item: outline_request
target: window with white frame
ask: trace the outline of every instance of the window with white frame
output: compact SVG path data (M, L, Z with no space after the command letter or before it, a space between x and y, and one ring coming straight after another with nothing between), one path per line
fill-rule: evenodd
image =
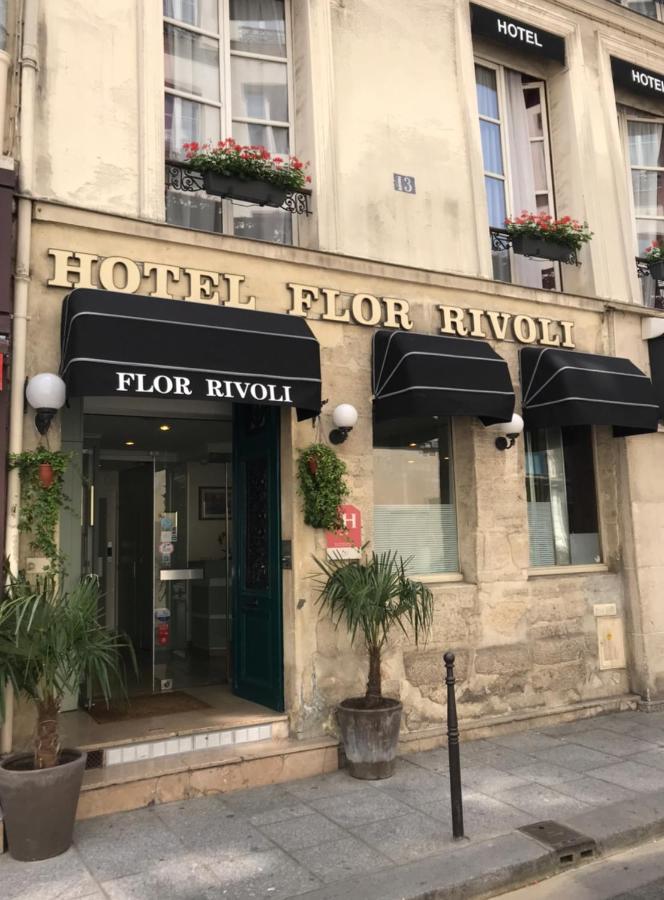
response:
M408 561L407 571L418 575L457 572L459 567L452 448L451 422L448 418L431 417L424 419L414 419L374 422L373 442L374 488L374 547L377 552L392 551Z
M165 67L165 151L167 160L176 161L185 158L181 146L186 142L215 142L230 136L240 143L262 145L274 153L288 154L291 149L291 95L289 53L289 12L286 0L163 0ZM166 217L168 222L182 226L282 243L292 243L292 221L290 215L281 210L210 197L202 193L188 193L168 187L166 198Z
M490 227L503 229L506 217L525 211L555 215L546 110L545 86L543 82L516 71L483 61L475 64L477 98L484 169L484 177ZM533 287L560 289L560 272L558 263L525 259L509 252L493 250L492 254L495 279Z
M655 240L664 240L664 118L627 117L627 137L638 254L642 255L645 249Z
M663 0L617 0L623 6L648 17L664 21L664 4Z
M556 426L525 431L526 461L526 485L530 554L530 566L535 567L594 564L601 562L592 437L591 426Z
M664 242L664 117L650 116L646 113L621 108L626 142L626 150L629 168L635 233L636 253L642 257L646 249L654 242ZM640 278L644 305L648 306L659 305L657 282L650 278Z

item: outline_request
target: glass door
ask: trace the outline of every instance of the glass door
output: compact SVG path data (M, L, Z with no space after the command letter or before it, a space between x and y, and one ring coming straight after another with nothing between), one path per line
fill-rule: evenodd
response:
M183 460L158 454L155 459L154 484L154 528L153 687L154 691L167 691L221 683L228 681L230 588L228 541L230 529L230 463L203 464L197 460Z

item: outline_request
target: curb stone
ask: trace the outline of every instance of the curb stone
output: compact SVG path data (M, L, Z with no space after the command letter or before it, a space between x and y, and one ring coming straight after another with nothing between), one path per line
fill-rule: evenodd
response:
M497 892L520 888L579 866L561 866L554 853L520 832L514 831L491 839L444 847L440 854L378 872L339 881L301 895L304 900L348 900L356 897L366 900L481 900L495 896ZM622 850L647 840L664 835L664 790L637 798L620 802L571 817L561 817L560 822L595 840L598 853L588 863L600 856Z

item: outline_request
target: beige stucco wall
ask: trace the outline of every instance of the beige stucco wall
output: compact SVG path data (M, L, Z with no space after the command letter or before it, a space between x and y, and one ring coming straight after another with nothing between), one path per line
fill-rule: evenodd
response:
M471 37L467 0L404 3L391 0L293 0L294 151L312 162L314 215L298 221L300 250L163 227L163 56L160 0L95 4L66 0L41 4L39 86L34 218L27 373L57 369L60 302L67 288L45 286L54 273L48 247L92 254L95 285L100 261L111 256L245 276L241 296L254 295L258 309L287 312L289 282L338 289L344 302L356 292L409 300L414 329L434 334L439 326L438 303L573 321L578 350L627 356L647 371L628 183L609 62L611 53L664 72L664 27L603 0L492 0L491 7L565 36L568 56L564 69L507 52ZM407 730L439 724L443 716L441 652L451 646L459 657L461 714L470 717L563 706L581 700L622 695L629 690L664 698L664 621L659 596L664 570L659 539L664 513L664 495L652 473L664 467L663 435L614 440L604 428L595 433L603 555L606 565L588 573L529 574L523 444L502 455L479 423L461 418L453 424L462 581L433 580L437 616L429 644L418 651L397 635L386 660L386 689L404 699ZM473 54L546 78L557 208L589 221L596 237L581 251L581 268L564 267L564 293L548 293L492 282L473 70ZM315 609L311 555L323 551L323 536L304 526L294 481L295 451L330 430L330 414L324 411L319 432L283 416L282 520L284 537L293 539L294 569L283 574L286 696L294 733L306 735L328 728L330 707L338 698L362 690L366 663ZM322 346L325 410L350 401L361 413L357 427L339 452L348 464L351 500L363 510L365 537L371 539L373 495L371 442L370 328L320 321L320 301L312 306L310 322ZM628 669L599 671L594 603L615 602L627 633ZM518 385L517 343L495 342ZM393 172L415 176L415 196L393 191ZM189 289L184 274L171 292L181 299ZM140 282L144 294L156 291L154 275ZM36 442L32 422L26 416L26 445ZM57 419L50 436L54 446L60 437Z
M635 687L661 689L664 665L652 651L664 628L653 603L660 564L657 522L664 513L664 498L646 488L654 459L664 455L663 435L614 440L609 429L596 429L597 488L604 566L547 575L529 574L523 441L508 453L497 452L492 437L477 420L459 418L453 423L461 579L429 578L435 597L435 624L428 644L416 651L411 641L396 634L385 659L385 689L404 700L406 729L414 731L440 724L444 717L441 654L451 647L459 658L459 702L462 716L473 718L561 707L592 698L620 697ZM641 309L617 304L610 310L601 302L568 294L563 296L475 279L419 271L292 248L263 245L40 204L34 225L28 372L58 368L58 332L61 302L67 288L47 286L55 271L49 248L64 248L105 258L111 256L244 275L243 296L255 295L257 309L284 313L290 310L289 282L341 290L341 304L358 291L408 300L415 330L434 334L440 329L439 303L572 321L576 348L582 351L626 355L647 369L647 351L640 335ZM296 450L330 432L330 410L339 402L354 403L360 421L338 452L347 464L352 503L362 509L365 539L371 540L373 496L370 362L372 327L321 321L315 303L308 320L321 344L323 395L328 400L318 428L283 415L282 448L282 537L293 540L293 571L284 573L284 639L287 706L296 735L317 734L331 726L330 708L340 698L363 690L366 661L316 608L312 555L324 553L324 535L304 525L294 475ZM594 604L614 602L628 632L628 654L633 669L599 670ZM518 395L518 342L508 340L491 343L507 359ZM189 290L184 278L171 289L182 298ZM35 442L34 426L26 416L26 443ZM140 292L154 290L153 277L143 280ZM91 268L96 285L99 262ZM634 550L632 529L637 533L638 547Z
M657 71L664 71L664 27L603 0L520 3L515 0L492 0L490 7L566 37L568 62L564 67L491 44L471 36L468 0L413 0L406 15L401 0L313 0L292 3L294 150L313 163L315 216L299 225L302 246L428 269L487 275L491 272L473 66L473 54L546 78L557 211L588 220L597 236L583 251L583 267L564 271L565 290L606 297L640 299L633 261L635 249L624 155L615 112L615 96L610 69L611 52ZM163 58L160 0L144 0L108 5L70 1L41 4L40 93L36 126L36 196L97 210L163 221ZM393 190L394 172L414 176L418 189L414 196Z

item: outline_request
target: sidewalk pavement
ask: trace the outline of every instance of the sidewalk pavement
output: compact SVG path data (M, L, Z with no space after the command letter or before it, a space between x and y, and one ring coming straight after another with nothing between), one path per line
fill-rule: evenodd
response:
M399 760L394 778L378 782L358 782L343 771L280 785L205 797L87 820L77 823L74 848L59 858L37 863L18 863L5 854L0 857L0 895L3 900L69 900L75 898L126 900L202 900L304 897L308 900L386 900L487 897L500 889L519 886L561 870L550 849L514 829L542 820L559 821L595 839L601 853L664 833L664 713L624 712L547 728L461 744L466 840L452 841L446 748L410 755Z

